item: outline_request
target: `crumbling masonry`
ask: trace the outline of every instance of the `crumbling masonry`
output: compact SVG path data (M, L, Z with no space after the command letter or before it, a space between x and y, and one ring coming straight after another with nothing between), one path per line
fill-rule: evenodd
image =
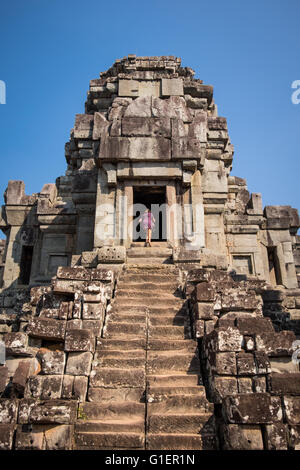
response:
M23 181L9 181L0 218L0 226L7 240L0 243L0 449L300 449L300 379L297 338L300 334L300 243L297 231L300 224L297 210L287 206L268 206L263 209L260 194L249 194L245 180L230 175L234 150L228 136L226 119L219 116L213 98L213 88L194 78L194 72L175 57L137 57L130 54L90 83L84 114L77 115L66 150L67 172L53 184L46 184L38 194L26 196ZM139 208L152 204L159 208L151 247L144 247L144 235L138 229Z

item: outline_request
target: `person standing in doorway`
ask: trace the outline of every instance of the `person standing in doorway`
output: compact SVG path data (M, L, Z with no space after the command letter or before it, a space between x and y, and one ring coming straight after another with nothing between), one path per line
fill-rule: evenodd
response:
M151 241L152 231L155 223L155 219L153 215L150 210L150 209L147 208L144 212L142 218L138 221L141 222L142 220L143 227L147 234L145 245L146 246L150 246L151 248Z

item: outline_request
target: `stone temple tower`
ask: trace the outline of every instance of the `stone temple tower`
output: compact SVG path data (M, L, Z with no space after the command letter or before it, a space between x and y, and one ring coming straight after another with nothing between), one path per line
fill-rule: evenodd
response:
M300 240L296 233L300 225L298 211L288 206L262 206L261 195L248 193L245 179L231 176L233 153L225 118L219 116L213 97L213 87L194 77L194 72L174 56L140 57L128 55L90 82L84 114L77 114L65 151L67 170L55 183L46 183L40 193L27 196L23 181L9 181L0 216L0 227L6 237L0 248L0 448L11 449L294 449L300 446L300 380L297 337L300 333ZM155 218L151 247L146 246L141 217L148 207Z

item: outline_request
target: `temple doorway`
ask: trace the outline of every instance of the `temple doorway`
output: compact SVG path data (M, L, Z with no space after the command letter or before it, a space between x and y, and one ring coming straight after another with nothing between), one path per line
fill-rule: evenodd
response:
M139 186L133 188L133 203L134 205L133 214L135 222L133 225L133 241L146 241L146 232L143 228L142 224L137 221L143 214L146 208L150 209L155 219L155 224L152 233L152 241L153 243L167 240L167 225L166 202L166 186Z

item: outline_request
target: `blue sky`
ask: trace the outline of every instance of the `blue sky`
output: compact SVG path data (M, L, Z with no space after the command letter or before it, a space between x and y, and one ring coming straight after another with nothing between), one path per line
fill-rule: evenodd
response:
M215 99L221 116L227 117L231 139L235 147L233 175L247 178L249 191L262 193L264 205L288 204L300 209L299 182L299 139L300 105L291 104L292 82L300 79L299 34L300 2L296 0L254 0L247 2L232 0L215 0L211 2L199 0L122 1L72 0L16 0L0 4L0 46L1 50L0 79L6 82L8 103L0 106L0 155L1 159L0 188L0 200L10 178L25 180L27 194L40 191L44 183L53 181L65 172L64 145L73 126L75 113L83 113L89 81L111 66L114 60L132 53L139 55L173 55L181 57L183 65L192 67L196 72L196 77L214 86Z

